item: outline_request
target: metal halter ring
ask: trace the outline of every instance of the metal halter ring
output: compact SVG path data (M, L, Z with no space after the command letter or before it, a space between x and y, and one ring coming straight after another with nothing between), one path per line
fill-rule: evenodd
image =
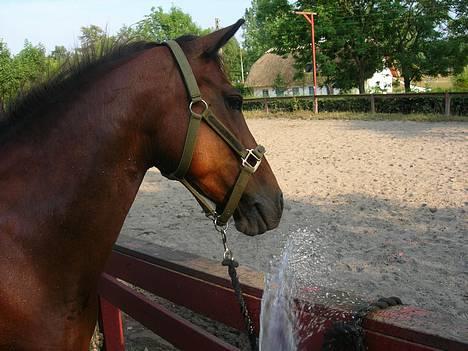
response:
M192 100L189 105L189 110L191 114L201 118L202 116L208 109L209 108L207 102L203 99ZM202 112L200 113L193 111L193 106L199 102L203 104L204 106L204 108Z
M229 227L229 223L227 223L224 225L220 225L217 223L219 216L216 214L214 214L212 218L212 220L216 230L217 231L221 233L226 233Z

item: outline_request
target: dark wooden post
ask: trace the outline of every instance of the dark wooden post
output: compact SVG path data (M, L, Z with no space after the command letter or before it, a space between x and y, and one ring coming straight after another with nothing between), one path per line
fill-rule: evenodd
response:
M445 116L450 116L451 112L450 110L451 98L449 93L447 92L445 92Z
M104 346L106 351L125 351L125 347L123 331L122 318L121 311L105 299L100 296L100 317L101 331L104 336Z
M371 93L370 96L370 102L371 114L375 114L375 97L373 93Z

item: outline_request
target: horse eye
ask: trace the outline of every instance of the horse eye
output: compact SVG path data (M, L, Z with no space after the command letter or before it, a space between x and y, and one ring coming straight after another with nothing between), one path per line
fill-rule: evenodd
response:
M230 109L240 111L242 110L243 100L241 96L230 96L225 100L227 100L227 104Z

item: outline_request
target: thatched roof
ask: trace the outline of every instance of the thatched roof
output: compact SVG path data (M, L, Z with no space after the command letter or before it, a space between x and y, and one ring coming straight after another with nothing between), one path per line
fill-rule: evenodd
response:
M305 73L303 78L294 80L296 73L294 66L295 60L291 54L284 58L278 55L268 52L267 52L256 61L252 66L246 80L245 85L249 87L272 87L279 74L287 87L309 85L313 85L313 78L312 73Z

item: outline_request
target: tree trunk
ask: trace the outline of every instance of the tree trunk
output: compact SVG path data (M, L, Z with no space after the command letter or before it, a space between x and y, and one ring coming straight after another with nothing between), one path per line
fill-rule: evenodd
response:
M411 80L408 78L410 77L404 76L404 83L405 93L410 93L411 91L411 85L410 87Z
M365 94L365 81L366 81L364 73L364 68L360 65L359 61L357 61L358 65L358 82L359 94Z
M365 80L364 78L360 76L359 81L359 93L361 94L365 94Z

